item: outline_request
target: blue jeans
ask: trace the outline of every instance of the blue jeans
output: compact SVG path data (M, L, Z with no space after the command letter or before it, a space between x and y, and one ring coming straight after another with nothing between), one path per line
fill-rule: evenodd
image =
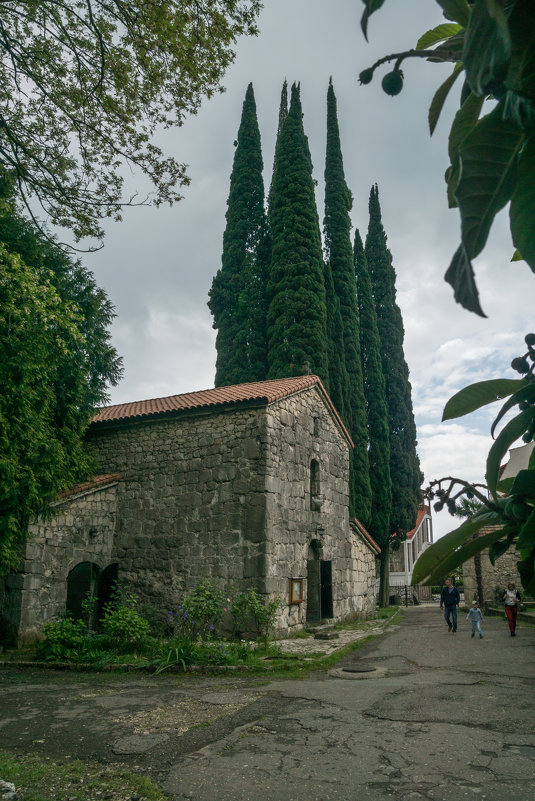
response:
M453 632L457 632L457 605L444 605L444 617L448 625L451 625Z
M476 631L478 632L480 636L482 635L482 631L481 624L480 620L473 620L472 623L472 635L475 635Z

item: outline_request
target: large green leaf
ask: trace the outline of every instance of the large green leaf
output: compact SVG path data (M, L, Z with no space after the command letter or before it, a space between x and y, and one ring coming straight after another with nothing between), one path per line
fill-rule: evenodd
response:
M515 442L524 434L535 417L535 408L531 407L527 410L522 412L516 416L505 426L496 439L491 448L487 457L486 474L486 483L491 493L495 498L501 462L511 445Z
M459 147L466 137L474 127L478 121L483 103L483 99L478 97L471 92L456 113L450 131L448 141L448 151L451 164L451 169L447 178L448 190L448 200L450 208L458 205L455 195L460 175Z
M501 103L491 113L480 120L460 145L459 154L461 165L461 177L455 194L460 208L462 240L468 259L472 259L480 253L486 243L491 226L496 214L511 198L516 181L518 158L524 136L522 132L513 124L503 120Z
M493 379L472 384L462 389L449 399L444 409L442 421L448 420L463 416L482 407L512 394L526 385L525 379Z
M454 255L444 277L446 281L453 287L455 300L466 309L475 313L485 318L486 316L481 307L479 300L479 294L475 281L475 277L472 265L465 248L462 242Z
M525 385L513 394L503 406L494 421L491 428L491 436L494 436L495 429L497 425L509 410L520 403L526 401L535 402L535 382L528 382L522 381Z
M423 552L414 566L412 580L413 584L421 583L440 569L440 565L448 558L451 553L456 551L468 541L484 526L500 524L501 519L497 513L489 510L488 512L480 513L464 522L461 526L438 540Z
M367 30L368 20L370 16L382 6L385 0L362 0L365 6L365 9L362 16L361 21L361 27L364 35L367 41Z
M493 91L506 77L511 59L511 40L506 17L498 0L474 0L471 17L466 30L465 45L462 59L465 65L468 80L473 92L479 96L484 96Z
M437 2L442 8L446 17L457 22L465 28L470 18L470 7L466 1L467 0L437 0Z
M445 101L449 92L463 68L461 64L456 64L452 73L443 83L436 92L433 98L429 109L428 116L429 126L431 135L433 134Z
M463 545L448 556L428 578L423 584L435 584L439 581L446 575L452 572L458 565L462 564L501 538L507 531L499 525L496 529L473 539Z
M416 47L417 50L424 50L436 43L447 39L463 29L460 25L453 23L444 23L428 31L421 36L418 41Z
M511 229L514 244L518 249L533 271L535 271L535 142L535 135L533 133L526 142L519 159L517 180L511 202L510 213Z
M530 595L535 595L535 572L534 568L535 558L535 549L529 549L523 559L517 563L517 568L521 578L523 589Z
M531 469L524 469L519 471L514 480L511 490L511 495L519 495L525 497L523 498L535 499L535 470Z
M518 549L535 548L535 508L531 513L526 522L522 526L520 530L517 545Z

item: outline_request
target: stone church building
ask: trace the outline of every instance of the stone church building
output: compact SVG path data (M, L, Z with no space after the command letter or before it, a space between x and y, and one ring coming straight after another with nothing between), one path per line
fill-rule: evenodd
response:
M86 437L97 467L96 477L56 499L53 520L32 523L21 571L4 578L2 615L22 641L35 638L45 622L68 611L78 613L87 591L97 595L100 606L107 600L117 577L138 595L141 611L154 620L163 620L168 612L202 577L214 580L228 592L255 587L261 594L278 596L284 601L278 624L280 635L326 619L338 621L356 614L366 616L375 609L375 560L380 548L357 521L349 521L349 458L352 441L318 377L309 375L233 386L107 407L94 416Z

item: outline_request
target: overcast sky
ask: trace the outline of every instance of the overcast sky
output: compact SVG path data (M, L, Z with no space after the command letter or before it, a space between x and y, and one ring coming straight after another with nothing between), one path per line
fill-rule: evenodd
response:
M125 363L125 379L110 392L113 404L214 387L215 335L206 301L212 279L220 265L226 207L235 141L247 84L253 81L262 140L266 187L270 182L282 80L300 81L304 118L318 186L318 212L323 217L323 179L326 133L326 95L330 75L336 92L346 179L355 199L351 221L366 237L369 188L377 182L385 227L397 277L397 295L405 326L405 352L410 371L421 461L426 481L453 473L475 481L482 479L493 410L445 424L440 422L444 402L459 388L474 381L514 374L509 366L512 358L523 353L523 335L534 328L529 313L535 280L525 262L509 263L512 251L506 214L498 218L485 252L475 262L482 306L489 318L484 320L459 308L442 277L459 242L458 212L447 208L443 176L447 165L447 135L460 88L455 90L432 139L428 134L427 110L435 90L452 68L417 60L404 63L405 86L398 98L387 97L380 88L381 69L369 86L358 85L358 73L385 54L414 47L421 33L444 21L434 0L391 0L369 21L369 44L360 31L361 3L356 0L267 0L259 21L260 36L239 40L236 60L223 82L228 91L204 103L201 111L181 128L161 135L167 149L188 165L192 182L181 202L173 207L127 209L123 223L108 226L104 250L82 257L118 310L112 338ZM454 527L454 520L445 511L434 518L435 537ZM138 186L139 176L129 176L128 189Z

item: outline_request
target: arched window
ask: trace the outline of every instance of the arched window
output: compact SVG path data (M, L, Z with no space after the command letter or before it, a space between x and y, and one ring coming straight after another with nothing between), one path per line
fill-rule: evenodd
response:
M316 459L312 459L310 465L310 472L309 476L310 482L310 508L315 511L319 511L323 503L323 497L321 493L319 463Z

